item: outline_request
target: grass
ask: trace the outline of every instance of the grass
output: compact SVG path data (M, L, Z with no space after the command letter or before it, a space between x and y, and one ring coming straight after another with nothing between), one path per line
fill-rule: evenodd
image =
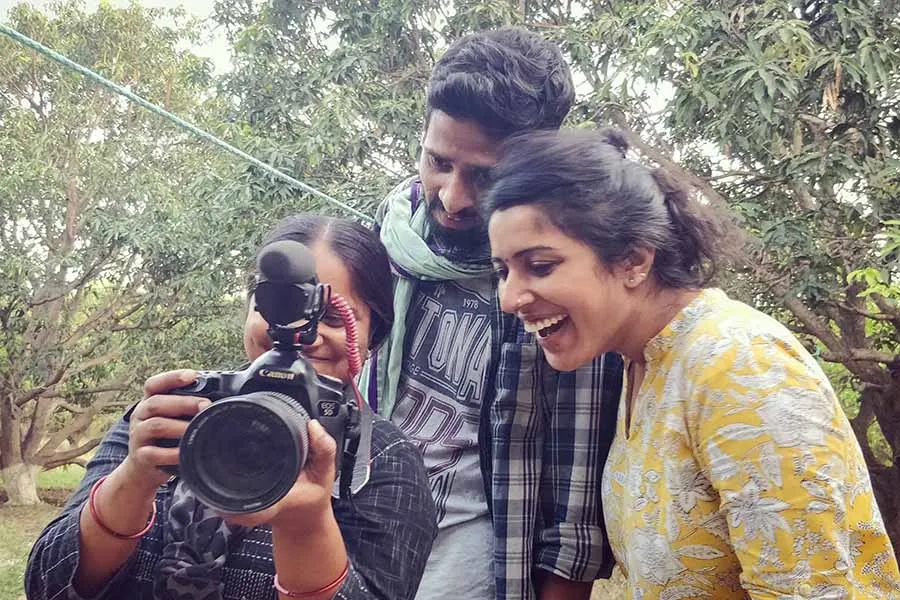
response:
M29 551L34 541L44 527L59 512L59 507L44 504L44 505L25 507L11 507L0 504L0 600L24 600L23 575Z
M31 546L46 524L54 518L60 509L57 505L43 504L38 506L18 507L0 505L0 600L25 600L23 585L23 575ZM70 465L41 473L38 476L39 493L44 500L59 504L64 500L80 481L84 472L83 468L77 465Z
M74 490L83 477L84 472L84 468L78 465L73 464L42 472L38 476L38 489L59 489Z

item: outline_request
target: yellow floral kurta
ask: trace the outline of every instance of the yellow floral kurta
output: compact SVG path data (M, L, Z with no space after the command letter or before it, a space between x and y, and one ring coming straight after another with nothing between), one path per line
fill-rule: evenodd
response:
M646 346L646 376L635 399L630 431L625 435L625 401L621 403L616 435L603 476L604 509L612 550L627 577L628 598L651 600L763 598L780 599L900 598L899 568L875 501L861 451L830 384L816 362L781 324L717 290L705 290Z

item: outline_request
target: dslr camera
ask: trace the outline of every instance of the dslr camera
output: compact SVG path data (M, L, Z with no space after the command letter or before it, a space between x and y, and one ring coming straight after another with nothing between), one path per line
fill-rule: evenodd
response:
M301 351L302 345L315 342L318 324L330 303L330 287L317 282L313 255L304 245L294 241L284 240L265 245L258 256L255 295L256 307L267 323L273 347L240 371L202 371L194 383L174 390L171 394L204 397L213 403L192 418L182 440L161 440L161 445L180 447L178 473L196 496L206 505L221 512L236 514L258 512L278 502L293 486L308 457L307 425L310 419L317 419L337 442L337 472L341 473L341 457L347 441L359 436L359 413L353 394L345 394L344 384L337 379L317 374Z

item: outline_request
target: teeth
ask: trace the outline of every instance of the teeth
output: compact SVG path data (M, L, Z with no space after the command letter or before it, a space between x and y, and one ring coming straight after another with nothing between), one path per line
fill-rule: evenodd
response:
M524 326L526 331L532 333L536 333L561 321L567 317L567 315L563 314L535 321L524 321Z

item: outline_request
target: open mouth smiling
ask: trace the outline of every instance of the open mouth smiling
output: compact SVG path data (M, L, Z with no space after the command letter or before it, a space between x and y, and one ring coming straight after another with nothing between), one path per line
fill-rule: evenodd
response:
M568 315L564 314L560 314L547 317L537 318L522 318L526 332L537 333L540 338L547 338L561 329L569 319Z

